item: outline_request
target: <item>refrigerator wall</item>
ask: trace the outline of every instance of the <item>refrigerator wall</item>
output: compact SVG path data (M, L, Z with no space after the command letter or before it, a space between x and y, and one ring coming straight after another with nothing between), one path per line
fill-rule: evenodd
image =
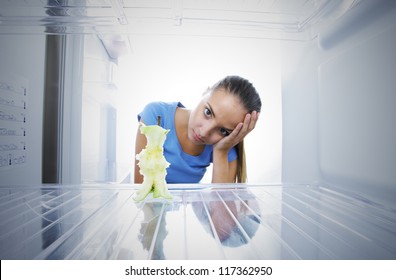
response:
M396 58L394 51L396 44L395 5L389 2L383 5L368 1L356 7L334 24L325 28L318 34L318 38L302 45L283 41L282 61L283 151L283 170L282 177L284 181L311 181L314 177L321 183L340 187L347 191L352 191L369 194L379 199L393 203L395 196L396 177L394 172L396 164L396 150L394 145L396 134L394 123L396 119L394 107L396 103L395 83Z
M116 170L116 133L117 105L116 103L117 89L112 80L112 70L115 64L113 59L109 55L98 36L90 35L84 36L83 60L82 87L81 114L80 118L81 126L81 168L80 181L89 182L89 181L104 182L113 182L117 181Z
M42 132L44 79L45 57L45 36L30 35L18 36L10 34L1 34L0 39L0 109L1 113L0 122L0 127L1 131L0 138L0 169L1 185L18 184L41 183L42 147Z

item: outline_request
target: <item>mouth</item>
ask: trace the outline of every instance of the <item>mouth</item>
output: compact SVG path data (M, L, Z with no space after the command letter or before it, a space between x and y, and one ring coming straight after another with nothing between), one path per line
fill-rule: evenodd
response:
M195 142L202 143L203 145L204 141L193 129L192 132L192 138L193 138Z

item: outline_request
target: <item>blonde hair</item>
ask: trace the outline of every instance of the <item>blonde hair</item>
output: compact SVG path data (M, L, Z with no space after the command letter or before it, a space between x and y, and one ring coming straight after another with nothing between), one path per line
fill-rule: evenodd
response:
M246 183L247 181L247 174L246 161L244 148L244 144L243 140L236 145L236 146L238 158L237 173L236 171L235 183Z

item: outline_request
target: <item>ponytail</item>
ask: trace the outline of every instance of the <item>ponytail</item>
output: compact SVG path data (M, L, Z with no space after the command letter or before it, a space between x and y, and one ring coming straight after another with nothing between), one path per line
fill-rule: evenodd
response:
M238 158L236 159L238 160L237 165L237 170L236 174L235 183L245 183L247 182L247 178L246 161L244 147L244 142L243 140L236 145L236 146Z

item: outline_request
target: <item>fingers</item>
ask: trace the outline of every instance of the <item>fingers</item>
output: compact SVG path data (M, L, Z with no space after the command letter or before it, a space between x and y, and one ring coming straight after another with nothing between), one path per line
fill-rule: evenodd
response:
M243 140L246 135L254 129L259 116L259 112L254 111L251 113L246 114L244 119L243 122L239 123L229 135L220 141L216 144L217 148L231 147L234 146Z
M243 124L243 126L240 132L241 133L243 134L243 137L254 129L257 121L259 113L255 111L254 111L251 113L246 114Z
M255 128L256 123L258 119L259 113L255 111L251 112L253 113L247 113L242 124L240 122L230 135L231 136L235 137L235 140L239 142L240 141L250 132Z
M254 111L250 114L246 114L249 115L250 115L250 121L248 125L248 130L249 132L253 130L255 127L256 123L258 119L259 113L255 111Z

